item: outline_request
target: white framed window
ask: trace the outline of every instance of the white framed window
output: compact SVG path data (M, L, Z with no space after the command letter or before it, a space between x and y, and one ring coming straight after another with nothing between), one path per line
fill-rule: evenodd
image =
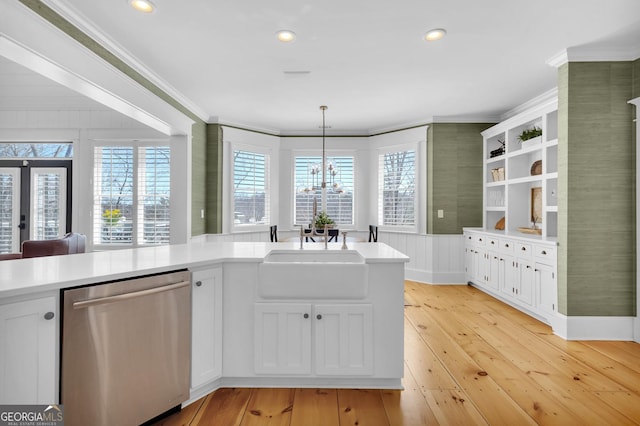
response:
M347 155L329 155L326 160L326 166L325 177L327 185L326 214L339 225L354 225L354 195L355 190L354 179L355 162L353 156ZM296 155L294 162L294 225L301 225L305 226L312 223L314 198L316 200L317 212L321 211L322 156L316 155Z
M171 155L169 146L114 146L94 146L93 235L93 244L99 246L120 246L133 247L147 245L168 244L170 240L170 169Z
M233 149L233 189L232 193L233 213L233 229L238 230L258 225L268 225L270 221L270 189L269 168L270 157L268 153L244 149Z
M378 220L380 225L387 227L398 227L415 229L417 225L417 218L418 204L416 186L417 177L416 156L416 149L398 149L379 153L378 176Z

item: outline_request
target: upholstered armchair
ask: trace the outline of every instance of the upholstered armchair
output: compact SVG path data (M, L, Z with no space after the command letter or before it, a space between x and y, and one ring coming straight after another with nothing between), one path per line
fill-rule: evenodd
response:
M18 253L0 254L0 260L5 260L36 257L62 255L81 253L85 253L86 239L85 235L76 233L67 233L63 238L52 240L27 240L22 243L22 253Z

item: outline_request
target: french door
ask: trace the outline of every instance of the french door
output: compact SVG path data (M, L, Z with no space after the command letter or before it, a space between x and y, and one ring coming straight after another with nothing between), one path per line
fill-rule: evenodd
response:
M59 238L71 230L71 186L67 183L71 182L71 160L0 160L0 253L19 252L23 240L45 240Z

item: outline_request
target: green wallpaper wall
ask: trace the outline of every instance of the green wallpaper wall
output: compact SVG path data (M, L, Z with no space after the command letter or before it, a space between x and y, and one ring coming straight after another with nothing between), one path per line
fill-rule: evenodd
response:
M206 217L202 218L200 214L202 209L206 209L207 194L206 190L207 154L207 124L198 122L192 126L192 212L191 235L194 236L206 233Z
M427 141L428 199L427 234L462 234L462 227L482 227L482 147L483 143L480 132L492 126L494 123L434 123L429 125ZM444 218L437 218L438 209L444 210Z
M635 314L635 197L635 144L632 139L632 108L627 102L632 97L632 62L602 62L576 63L562 65L559 72L559 237L559 267L558 274L559 296L559 312L571 316L627 316Z
M633 62L633 97L634 99L638 97L640 97L640 58Z
M206 181L207 206L206 221L206 233L222 233L222 196L223 192L222 185L223 137L223 128L218 124L207 124L207 147L206 154L207 158Z

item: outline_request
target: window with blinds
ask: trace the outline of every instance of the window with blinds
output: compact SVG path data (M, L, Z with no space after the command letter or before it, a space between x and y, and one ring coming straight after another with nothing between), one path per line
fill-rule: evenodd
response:
M233 150L233 197L234 227L239 227L268 224L270 220L269 161L269 156L265 154L240 150Z
M416 150L398 151L379 155L379 195L378 199L379 205L379 223L388 226L415 226L416 222L415 214L416 210Z
M331 156L326 158L326 169L325 174L327 199L326 213L337 225L354 225L354 156ZM313 203L316 199L317 213L321 212L322 156L296 156L295 160L294 211L294 224L308 226L313 220Z
M118 245L135 246L153 244L168 244L170 239L170 148L162 146L156 147L103 146L94 148L94 230L93 235L94 245Z

